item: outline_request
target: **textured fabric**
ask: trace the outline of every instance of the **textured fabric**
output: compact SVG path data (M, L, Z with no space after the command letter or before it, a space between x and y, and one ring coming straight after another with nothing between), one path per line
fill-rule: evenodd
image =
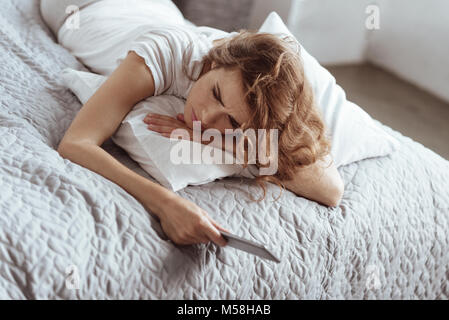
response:
M249 201L248 195L259 196L261 191L247 180L227 179L202 186L185 188L179 195L195 202L219 222L234 232L265 243L281 257L281 264L275 264L233 249L206 245L178 247L166 240L157 221L131 196L112 182L59 156L55 149L81 104L62 84L58 76L64 67L83 68L69 52L53 42L49 31L40 20L37 0L2 0L0 7L0 298L9 299L167 298L326 299L381 299L447 299L449 295L449 162L418 143L384 126L382 127L401 142L399 149L390 156L364 160L338 169L347 185L340 207L329 209L288 192L277 202L271 202L271 195L278 196L278 187L269 185L267 199L259 203ZM137 171L137 166L118 148L107 144L107 150ZM79 276L79 287L67 285L68 275Z
M55 36L56 36L59 29L67 18L72 14L86 6L100 0L40 0L40 4L41 14L43 18L46 23L50 28ZM72 9L76 8L76 10Z
M160 6L159 2L140 0L135 1L135 6L124 6L115 0L103 0L82 10L80 17L80 29L74 29L68 24L64 24L59 31L59 43L66 48L89 68L97 73L104 75L110 75L127 55L129 51L133 51L145 59L147 66L151 70L155 84L155 95L166 94L174 95L186 99L194 83L188 76L195 79L199 76L203 66L201 60L208 52L212 46L212 41L218 38L233 35L217 29L189 25L177 11L171 13L174 18L168 20L165 6Z
M149 31L144 33L131 43L128 50L132 50L144 59L146 64L151 71L154 79L155 90L154 95L174 95L186 100L195 81L191 80L189 76L193 79L197 79L199 76L203 67L202 59L209 51L212 47L213 38L208 38L197 32L195 27L181 26L165 26L157 25ZM123 55L119 61L124 58Z
M123 120L119 128L112 137L113 142L124 149L132 159L136 161L140 166L163 186L173 191L178 191L189 185L201 185L224 177L233 175L254 178L250 170L258 171L257 167L250 165L244 169L236 160L231 153L224 154L220 146L213 151L213 157L207 158L212 152L213 143L206 145L186 140L174 141L148 129L143 120L148 113L164 114L173 117L184 112L185 100L172 95L160 95L150 97L138 103ZM99 75L67 68L63 70L62 77L65 85L75 93L82 104L85 104L106 79L106 77ZM181 150L185 157L188 153L188 158L181 161L178 157ZM194 154L200 155L199 159L195 159ZM214 163L214 158L223 160ZM222 163L224 159L228 160L228 164ZM236 135L239 142L241 135Z
M114 1L103 0L84 9L81 23L83 27L79 30L70 30L65 24L59 32L60 43L92 70L104 75L109 75L126 56L131 49L143 57L154 78L155 86L155 95L174 95L186 100L194 82L190 78L197 79L203 66L201 60L212 46L212 41L217 38L231 36L238 33L229 33L212 28L186 25L184 21L163 25L163 17L154 15L154 21L141 20L141 7L124 10L122 6ZM314 59L304 48L300 47L306 77L312 86L318 107L322 113L332 144L332 157L337 167L367 158L387 155L397 148L397 141L376 125L368 114L352 102L347 101L344 90L335 82L335 78ZM259 30L263 32L291 34L278 15L273 11L267 18Z
M68 20L58 31L58 42L66 48L86 66L96 73L107 75L111 74L118 65L118 58L125 56L130 46L140 35L152 32L162 25L183 25L187 23L179 10L170 1L142 0L129 0L125 2L118 0L102 0L88 6L80 11L79 20L79 28L74 28Z
M331 73L319 64L317 60L307 52L307 51L300 43L295 42L295 50L299 51L304 68L304 73L305 77L312 87L315 102L322 115L323 120L326 125L327 132L331 140L331 152L335 166L337 167L368 158L372 157L388 155L396 150L398 146L398 142L375 123L368 113L357 105L346 99L346 95L342 87L337 84L335 79ZM271 12L267 17L259 30L261 32L266 32L283 35L287 35L294 39L294 37L276 12Z
M299 1L291 1L289 20L289 27L307 49L311 53L322 63L327 65L360 64L366 63L373 64L449 102L449 41L446 41L449 30L448 18L449 4L448 0L433 0L429 1L415 0L347 0L343 1L323 0L303 0Z

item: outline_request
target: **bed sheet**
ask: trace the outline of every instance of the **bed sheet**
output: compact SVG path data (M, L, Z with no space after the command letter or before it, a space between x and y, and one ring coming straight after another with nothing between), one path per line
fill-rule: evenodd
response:
M449 162L418 143L379 123L386 130L400 141L401 147L389 156L364 160L339 168L346 187L343 199L337 208L328 208L286 191L276 203L272 199L280 192L276 185L269 185L267 199L258 203L250 201L249 195L260 196L260 189L250 180L229 178L200 186L189 187L177 193L198 204L220 223L235 233L266 243L282 259L279 265L231 248L220 248L213 245L176 246L165 237L157 220L138 201L112 182L59 156L55 149L81 105L59 78L61 70L67 67L83 70L83 66L63 48L57 45L40 18L37 0L2 0L0 7L0 299L327 299L447 299L449 295ZM141 174L146 175L123 151L108 141L104 147L121 161Z

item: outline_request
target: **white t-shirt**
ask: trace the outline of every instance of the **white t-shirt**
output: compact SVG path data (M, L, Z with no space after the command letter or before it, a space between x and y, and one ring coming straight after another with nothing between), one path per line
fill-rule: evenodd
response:
M154 0L150 1L140 0L101 0L81 9L78 16L69 17L58 32L58 41L94 73L109 76L126 56L131 49L145 60L153 75L155 83L155 95L170 94L186 99L193 84L182 71L182 58L185 51L189 49L189 44L192 43L192 56L186 60L186 69L195 80L202 69L201 60L213 45L213 40L229 36L235 34L208 27L197 27L184 18L174 4L167 0ZM75 25L75 18L79 19Z
M186 66L185 71L189 74L191 78L197 79L203 67L202 60L213 46L213 40L234 35L214 28L204 27L169 25L165 26L158 26L150 31L146 31L135 40L130 46L128 50L133 51L143 58L151 71L155 82L155 91L154 95L160 95L162 94L173 95L186 99L193 85L194 81L189 79L183 69L183 62Z
M203 67L202 60L212 47L214 40L235 35L237 32L230 33L214 28L202 26L198 27L185 20L177 8L168 0L102 0L94 3L84 8L80 11L78 24L80 28L74 28L73 19L68 19L58 31L58 42L67 49L94 73L109 76L127 55L129 51L134 51L145 60L146 64L151 71L155 82L155 90L154 95L173 95L183 99L187 99L194 82L183 72L183 54L191 51L191 55L186 55L186 71L192 79L197 79ZM254 174L248 173L247 177L254 177Z

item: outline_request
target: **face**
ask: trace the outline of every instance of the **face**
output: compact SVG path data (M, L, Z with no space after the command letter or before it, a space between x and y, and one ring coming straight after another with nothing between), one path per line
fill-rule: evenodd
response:
M193 121L201 121L202 130L213 128L218 129L221 133L225 133L225 129L234 129L238 127L249 119L249 108L244 98L244 94L241 74L238 69L225 70L224 68L216 68L213 63L210 70L207 66L203 73L193 86L187 98L184 113L184 119L188 127L193 128Z

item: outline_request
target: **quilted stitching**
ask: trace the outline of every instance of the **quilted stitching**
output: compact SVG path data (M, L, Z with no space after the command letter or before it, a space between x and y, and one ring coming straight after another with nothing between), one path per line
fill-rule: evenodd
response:
M207 210L212 217L236 233L269 243L283 260L277 265L231 248L219 248L211 244L179 247L166 240L157 221L131 196L112 182L59 156L55 149L80 106L75 97L63 87L58 76L63 68L84 68L67 51L56 44L39 17L37 0L2 0L0 7L0 299L67 299L110 298L145 299L149 298L182 299L214 298L219 299L380 299L447 299L449 295L449 187L449 162L419 144L387 127L382 127L402 142L399 150L388 157L368 159L341 168L340 172L346 184L344 199L338 208L329 209L285 191L279 202L270 201L271 193L275 198L280 190L270 184L268 198L260 203L250 202L248 195L258 196L260 191L251 181L234 178L185 189L178 193ZM80 290L68 290L66 268L74 264L79 270ZM119 149L109 142L107 150L137 171L137 166ZM369 281L373 273L377 277L371 286Z

